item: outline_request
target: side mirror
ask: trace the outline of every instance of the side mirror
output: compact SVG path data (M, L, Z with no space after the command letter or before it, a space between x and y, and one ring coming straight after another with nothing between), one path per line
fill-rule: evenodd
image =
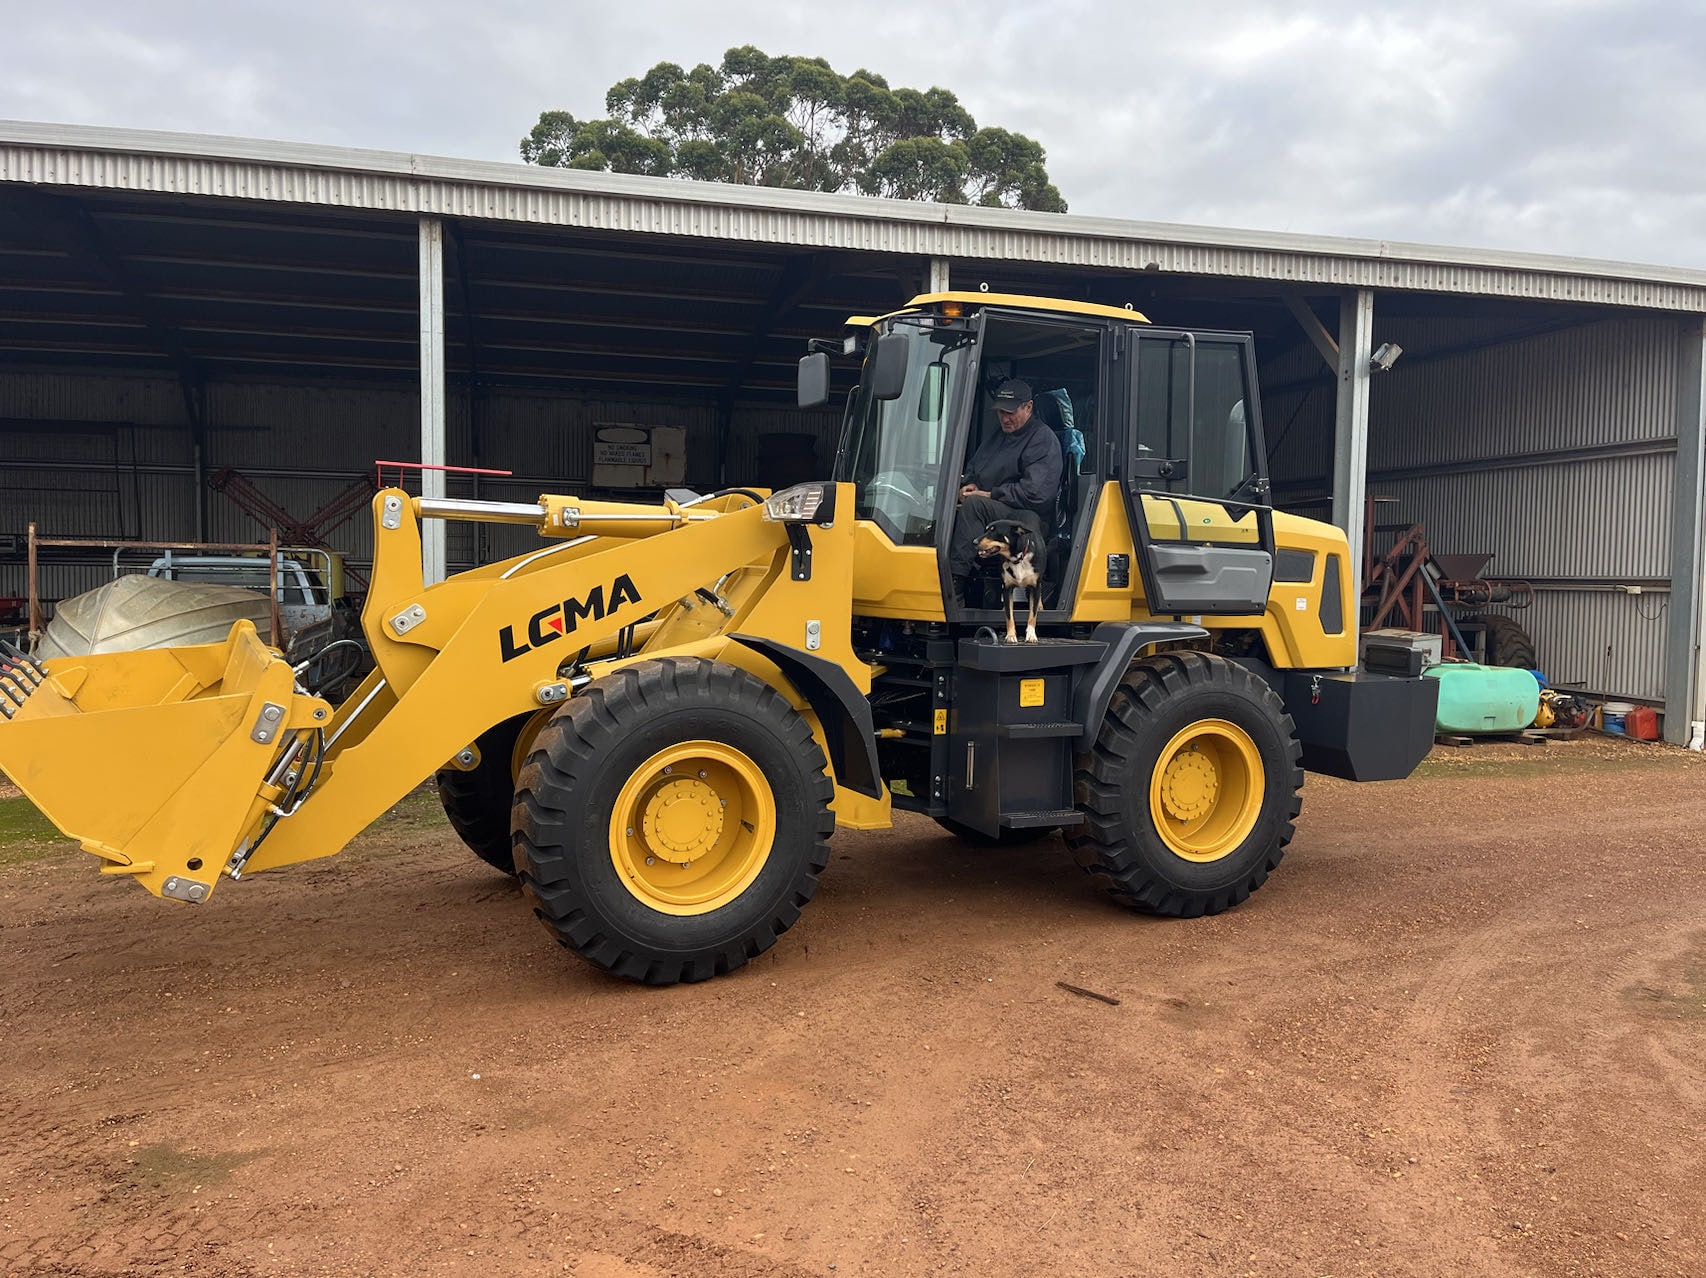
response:
M910 348L910 338L904 333L888 333L877 338L871 361L870 380L872 397L881 401L891 401L899 398L904 389Z
M830 397L830 368L827 353L815 352L800 359L797 382L797 402L799 408L815 408L826 404Z
M944 408L947 369L945 361L938 360L927 365L921 385L916 414L918 420L928 424L941 422Z

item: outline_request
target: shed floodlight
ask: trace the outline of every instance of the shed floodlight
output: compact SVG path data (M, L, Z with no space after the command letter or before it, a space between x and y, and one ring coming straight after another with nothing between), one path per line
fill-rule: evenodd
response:
M1386 342L1381 344L1373 353L1370 360L1371 371L1389 371L1401 356L1403 349L1399 344L1392 342Z

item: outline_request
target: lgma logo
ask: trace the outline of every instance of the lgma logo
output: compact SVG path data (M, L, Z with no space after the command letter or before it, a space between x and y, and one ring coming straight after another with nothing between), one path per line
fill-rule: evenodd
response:
M595 586L583 599L571 598L550 606L532 615L526 626L526 643L517 643L513 627L508 625L501 628L499 635L502 662L508 662L528 652L574 633L580 620L599 621L615 613L625 605L640 602L641 596L630 577L624 574L617 577L609 587L607 599L605 586Z

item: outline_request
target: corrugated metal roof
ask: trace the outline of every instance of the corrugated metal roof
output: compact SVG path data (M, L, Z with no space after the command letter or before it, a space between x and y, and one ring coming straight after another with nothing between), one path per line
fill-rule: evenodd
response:
M1706 272L1572 257L913 203L292 143L0 120L0 181L419 214L763 244L1237 278L1340 288L1361 287L1706 312Z

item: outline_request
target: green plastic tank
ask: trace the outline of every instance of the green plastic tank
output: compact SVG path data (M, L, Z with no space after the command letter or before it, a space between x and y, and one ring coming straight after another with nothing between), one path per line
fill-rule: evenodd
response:
M1523 668L1497 667L1466 663L1433 665L1422 672L1439 683L1436 732L1454 734L1519 732L1533 723L1539 707L1539 685L1532 672Z

